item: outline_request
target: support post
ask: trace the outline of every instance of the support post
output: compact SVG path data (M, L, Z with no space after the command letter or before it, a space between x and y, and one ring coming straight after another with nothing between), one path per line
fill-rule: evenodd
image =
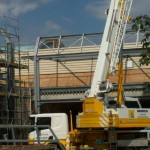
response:
M34 51L35 51L34 56L34 100L35 106L34 104L35 108L35 112L37 113L40 113L40 85L39 70L39 59L37 53L38 55L38 50L40 39L40 37L38 37L36 43L36 45Z

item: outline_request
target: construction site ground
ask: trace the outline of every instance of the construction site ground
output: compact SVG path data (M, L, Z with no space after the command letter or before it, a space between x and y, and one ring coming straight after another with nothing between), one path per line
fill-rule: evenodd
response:
M10 145L5 146L7 145L1 146L0 145L0 150L56 150L57 148L57 146L53 144L49 144L51 145L18 145L14 146Z

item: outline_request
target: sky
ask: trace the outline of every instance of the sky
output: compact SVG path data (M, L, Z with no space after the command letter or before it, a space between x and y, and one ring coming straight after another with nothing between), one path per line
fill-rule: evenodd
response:
M21 45L34 45L38 36L42 37L46 37L62 35L86 34L93 33L101 33L103 32L106 19L105 10L110 6L110 0L0 0L0 17L7 16L19 21L19 29L20 41ZM150 17L150 10L149 8L150 4L150 0L133 0L133 2L131 10L131 14L132 18L137 16L146 14Z

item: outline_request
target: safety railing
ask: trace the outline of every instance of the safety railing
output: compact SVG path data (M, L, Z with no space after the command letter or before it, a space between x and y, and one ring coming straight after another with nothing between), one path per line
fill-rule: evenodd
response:
M41 144L43 142L55 143L63 150L64 150L64 148L60 142L59 141L56 135L52 129L49 125L0 125L0 130L1 132L8 131L10 131L4 134L3 135L3 139L1 136L0 143L2 143L6 145L14 145L14 146L18 144L19 143L23 144L23 143L25 144L29 142L37 142L37 144ZM32 140L27 139L28 137L27 135L25 139L23 136L23 131L27 130L28 129L35 129L37 137L38 138L36 138ZM49 129L51 134L52 134L53 138L54 139L48 138L50 139L43 139L45 140L40 139L40 128ZM20 133L21 137L19 138L17 137L19 133L17 132L16 134L16 129L20 131ZM1 134L2 136L2 133Z

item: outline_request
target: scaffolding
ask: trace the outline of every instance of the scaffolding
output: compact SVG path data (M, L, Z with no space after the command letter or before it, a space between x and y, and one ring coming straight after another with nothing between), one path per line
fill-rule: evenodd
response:
M25 124L28 119L28 117L30 113L29 107L30 103L30 89L29 84L21 80L21 70L24 69L28 69L28 65L24 63L21 59L20 45L19 28L19 21L15 19L8 17L5 16L3 22L4 22L2 27L0 27L0 100L0 124L4 125L17 124L21 124L19 125Z

